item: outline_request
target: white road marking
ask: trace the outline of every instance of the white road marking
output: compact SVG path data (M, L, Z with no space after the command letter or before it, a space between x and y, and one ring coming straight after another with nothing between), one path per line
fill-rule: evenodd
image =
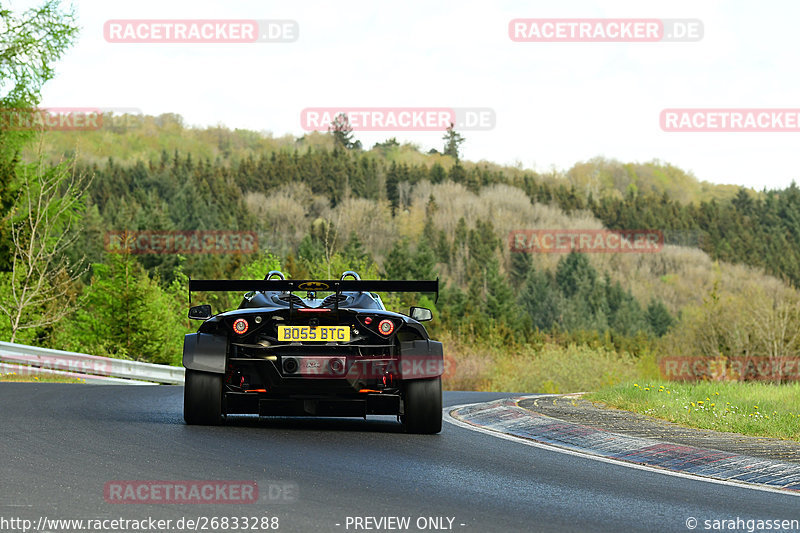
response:
M575 456L610 464L687 479L728 486L774 493L792 496L800 496L800 491L791 491L766 486L706 477L623 461L593 454L589 452L581 452L535 441L473 425L454 418L450 413L455 410L467 407L472 407L492 402L481 402L477 403L457 405L443 408L443 420L453 425L507 440L549 451ZM526 396L525 399L547 396L551 395Z

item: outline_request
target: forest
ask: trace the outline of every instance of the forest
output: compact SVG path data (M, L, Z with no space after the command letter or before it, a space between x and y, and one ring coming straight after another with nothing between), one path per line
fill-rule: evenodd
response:
M0 326L6 338L95 354L179 364L182 336L191 326L186 319L187 278L260 278L273 268L295 278L329 278L351 268L366 277L390 279L440 279L443 288L439 299L385 296L396 309L419 304L434 309L433 334L448 339L458 369L453 382L472 388L490 388L505 359L561 350L581 366L589 355L603 359L608 377L654 373L663 355L787 357L800 352L800 339L788 335L775 339L781 326L799 321L796 286L800 278L800 192L794 184L785 190L759 191L706 184L663 162L625 163L599 158L577 164L567 171L544 173L458 158L458 133L445 133L442 150L425 151L391 138L366 150L345 130L288 139L255 132L186 126L177 114L105 122L100 131L49 131L20 151L19 169L47 168L49 172L80 182L65 235L62 299L58 320L48 323L48 304L28 307L16 327L11 317ZM656 254L543 254L510 252L508 235L514 230L539 229L581 229L660 230L667 245ZM110 236L140 232L194 232L234 232L255 236L257 246L242 253L135 253L108 246ZM238 304L237 295L206 295L218 311ZM7 230L0 258L6 271L10 270L13 247ZM12 195L7 195L6 220L13 219ZM193 151L174 148L175 140L184 138ZM11 192L19 178L8 176L3 186ZM774 324L774 328L754 327L759 321Z
M667 358L685 357L721 362L755 357L778 363L800 355L800 193L794 182L784 190L754 190L705 182L676 166L659 160L627 163L601 157L575 163L570 169L543 171L461 158L461 145L470 140L451 127L443 132L441 149L425 150L392 137L366 148L343 115L336 116L327 132L274 137L271 132L187 125L177 113L154 116L105 112L88 127L49 127L75 121L24 120L30 112L40 118L41 87L55 76L54 65L75 42L79 30L73 13L51 0L21 15L0 10L5 47L0 59L0 292L0 339L133 360L180 365L183 335L194 328L187 318L188 278L261 279L268 270L280 270L294 278L331 278L352 269L368 279L440 279L441 297L384 295L384 300L394 311L418 304L432 309L431 333L445 342L450 369L445 377L451 389L583 391L633 378L657 378ZM511 234L534 230L659 232L665 244L653 253L523 253L509 248ZM241 294L199 294L219 312L237 305ZM210 238L217 249L200 246Z

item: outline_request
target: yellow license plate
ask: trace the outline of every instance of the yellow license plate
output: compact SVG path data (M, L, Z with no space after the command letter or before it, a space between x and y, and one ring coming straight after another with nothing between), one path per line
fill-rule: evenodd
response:
M346 326L318 326L313 328L309 326L278 326L278 337L279 341L295 342L304 341L333 342L350 342L350 328Z

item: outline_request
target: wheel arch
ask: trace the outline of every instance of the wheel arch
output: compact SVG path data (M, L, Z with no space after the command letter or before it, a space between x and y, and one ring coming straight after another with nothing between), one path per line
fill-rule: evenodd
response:
M221 335L216 335L205 333L193 333L185 335L183 351L183 366L190 370L223 374L225 373L228 348L228 337Z

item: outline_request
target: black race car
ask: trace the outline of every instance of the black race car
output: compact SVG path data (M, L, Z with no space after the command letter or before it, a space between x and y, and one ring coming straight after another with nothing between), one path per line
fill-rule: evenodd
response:
M196 333L185 335L183 357L185 369L184 417L187 424L218 424L229 414L256 414L262 416L310 416L365 417L369 415L396 415L408 432L431 434L441 432L442 414L441 377L444 365L442 343L430 339L422 323L433 318L430 309L412 306L408 315L387 311L376 292L425 292L438 294L438 281L405 281L361 280L356 272L346 271L339 280L288 280L279 271L272 271L262 280L190 280L190 303L192 291L248 291L237 309L212 316L210 304L190 307L189 318L203 321Z

